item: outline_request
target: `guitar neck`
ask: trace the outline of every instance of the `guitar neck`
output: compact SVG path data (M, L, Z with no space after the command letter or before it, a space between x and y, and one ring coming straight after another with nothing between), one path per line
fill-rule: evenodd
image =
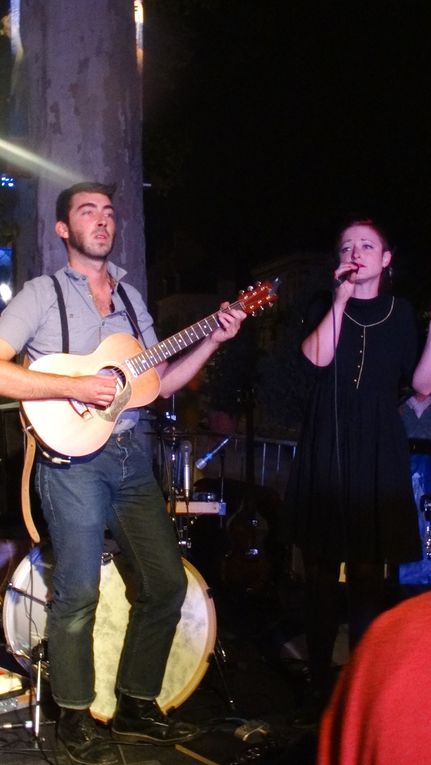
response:
M163 341L156 344L125 360L125 362L131 372L135 377L162 363L192 345L208 336L220 326L217 316L217 312L212 314L171 336ZM229 308L238 309L242 309L242 304L240 300L231 304Z

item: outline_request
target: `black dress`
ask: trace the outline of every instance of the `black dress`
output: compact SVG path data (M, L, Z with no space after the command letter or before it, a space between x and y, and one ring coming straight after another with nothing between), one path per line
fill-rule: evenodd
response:
M387 295L382 295L369 300L349 299L344 316L335 359L328 367L320 368L306 362L317 378L309 403L300 440L289 478L287 493L287 518L289 539L309 554L335 561L389 561L393 563L418 559L422 556L417 524L417 514L411 486L408 443L397 407L400 380L411 378L416 359L417 341L414 315L409 302ZM330 306L332 297L328 294L327 300L321 297L312 304L307 321L306 336L318 325Z

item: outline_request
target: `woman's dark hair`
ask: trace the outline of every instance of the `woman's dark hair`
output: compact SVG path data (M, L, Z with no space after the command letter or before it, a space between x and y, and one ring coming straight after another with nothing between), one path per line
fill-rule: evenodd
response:
M116 184L104 184L97 182L80 182L62 191L59 195L56 202L56 220L68 224L69 212L71 207L72 199L74 195L82 192L99 193L107 196L112 201L116 188Z
M372 218L365 216L353 216L348 218L339 229L336 241L337 250L339 246L341 238L345 230L353 226L367 226L372 229L378 236L381 242L384 251L391 250L391 248L388 237L384 228Z

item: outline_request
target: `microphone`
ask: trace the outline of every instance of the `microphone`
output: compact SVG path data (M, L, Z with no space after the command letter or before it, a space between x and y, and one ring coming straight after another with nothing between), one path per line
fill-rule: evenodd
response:
M211 451L205 454L195 462L196 469L202 470L206 467L207 463L212 460L215 455L227 444L232 437L232 435L230 435L225 438Z
M183 491L185 500L187 501L190 499L191 491L191 456L192 446L189 441L182 441L181 447L183 458Z
M354 264L351 264L351 269L343 273L338 277L334 278L333 283L333 284L335 288L339 287L342 283L349 279L349 278L352 274L353 273L358 273L360 267Z

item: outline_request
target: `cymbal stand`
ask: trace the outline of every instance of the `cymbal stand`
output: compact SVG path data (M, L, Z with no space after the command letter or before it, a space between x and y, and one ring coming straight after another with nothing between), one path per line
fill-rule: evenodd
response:
M40 727L41 721L40 717L41 711L41 691L42 669L42 663L46 658L46 641L40 641L32 652L33 657L37 655L36 674L35 699L33 721L32 730L33 728L33 737L36 743L39 741Z

